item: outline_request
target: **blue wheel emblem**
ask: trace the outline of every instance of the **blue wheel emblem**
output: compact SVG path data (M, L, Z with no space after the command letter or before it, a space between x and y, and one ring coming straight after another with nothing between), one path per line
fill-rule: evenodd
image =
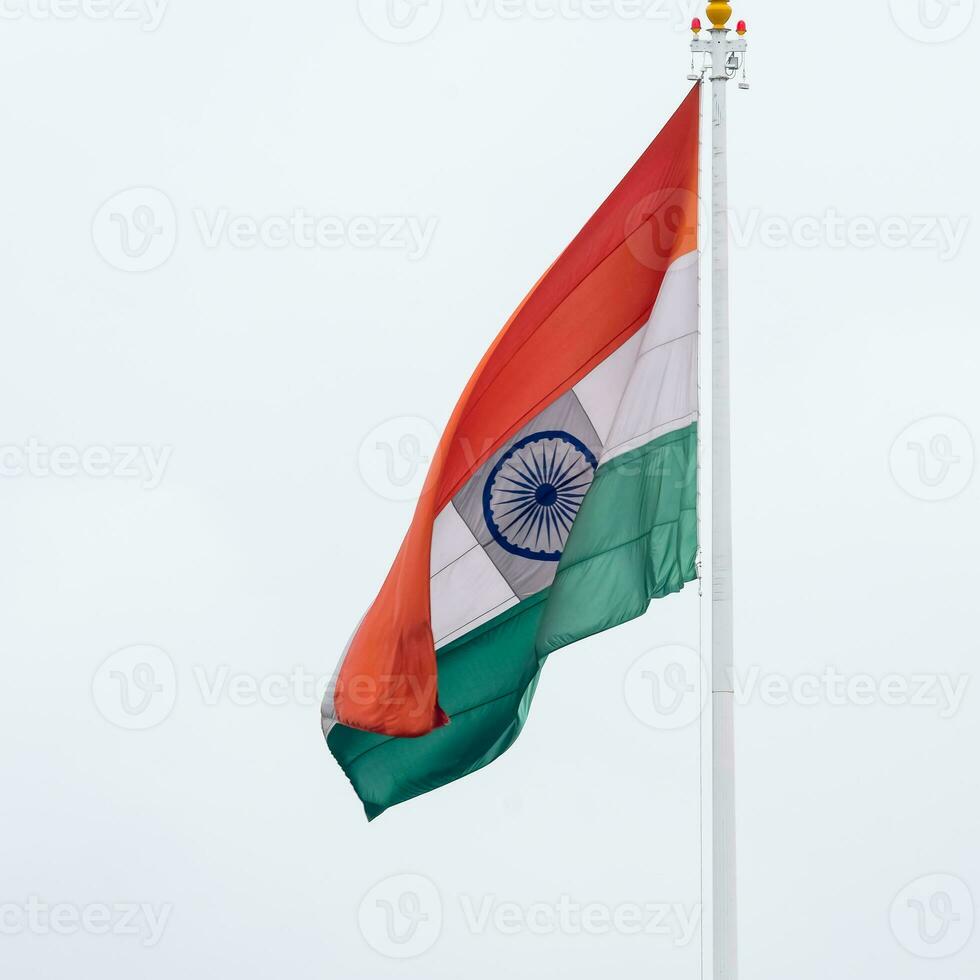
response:
M596 458L586 445L569 433L555 430L540 432L519 440L498 461L489 475L483 491L483 506L486 523L495 540L510 553L531 559L557 562L560 558L573 522L592 480L597 464Z

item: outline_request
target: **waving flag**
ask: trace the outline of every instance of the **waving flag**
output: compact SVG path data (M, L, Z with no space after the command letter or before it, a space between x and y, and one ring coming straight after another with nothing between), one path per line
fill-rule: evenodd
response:
M524 300L476 368L442 436L410 528L379 594L353 635L325 697L322 712L326 740L372 819L386 809L488 765L514 742L523 725L544 662L551 651L636 617L655 599L677 591L696 576L698 250L697 235L699 93L696 86L649 148Z

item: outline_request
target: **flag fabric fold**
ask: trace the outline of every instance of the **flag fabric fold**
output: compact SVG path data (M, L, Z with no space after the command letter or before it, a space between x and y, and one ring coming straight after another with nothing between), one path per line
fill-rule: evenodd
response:
M372 819L387 808L471 773L499 757L521 732L546 656L569 643L641 616L652 599L668 595L695 578L697 481L698 171L700 93L697 85L622 181L522 302L489 349L461 395L433 459L412 523L377 598L354 633L323 700L322 719L327 742Z

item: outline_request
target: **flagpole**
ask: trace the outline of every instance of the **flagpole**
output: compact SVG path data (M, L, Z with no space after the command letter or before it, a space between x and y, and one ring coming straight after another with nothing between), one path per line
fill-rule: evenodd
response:
M711 840L705 851L711 858L711 974L714 980L738 980L735 796L735 764L731 467L730 355L727 167L727 85L737 72L746 49L744 22L738 22L737 38L730 38L731 5L726 2L709 2L706 13L712 26L702 38L700 20L694 20L692 51L709 56L708 77L711 82L711 382L710 438L711 492L708 617L711 654L711 711L710 724L712 748L710 814Z

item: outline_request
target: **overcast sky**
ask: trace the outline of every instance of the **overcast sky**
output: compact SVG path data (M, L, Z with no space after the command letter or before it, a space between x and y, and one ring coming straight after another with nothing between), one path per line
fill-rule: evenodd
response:
M0 33L3 325L0 396L0 529L4 651L0 957L9 976L333 978L337 980L699 976L699 704L659 711L645 683L698 648L698 589L658 602L644 619L557 653L547 665L525 733L506 756L484 771L368 823L319 735L318 691L385 573L409 520L426 458L472 368L516 304L638 156L688 90L690 4L677 0L446 0L277 5L246 0L4 0ZM972 470L980 422L975 77L974 0L803 5L754 0L735 7L749 22L748 91L730 91L741 942L745 977L965 980L980 971L973 898L980 895L976 593L980 486Z

